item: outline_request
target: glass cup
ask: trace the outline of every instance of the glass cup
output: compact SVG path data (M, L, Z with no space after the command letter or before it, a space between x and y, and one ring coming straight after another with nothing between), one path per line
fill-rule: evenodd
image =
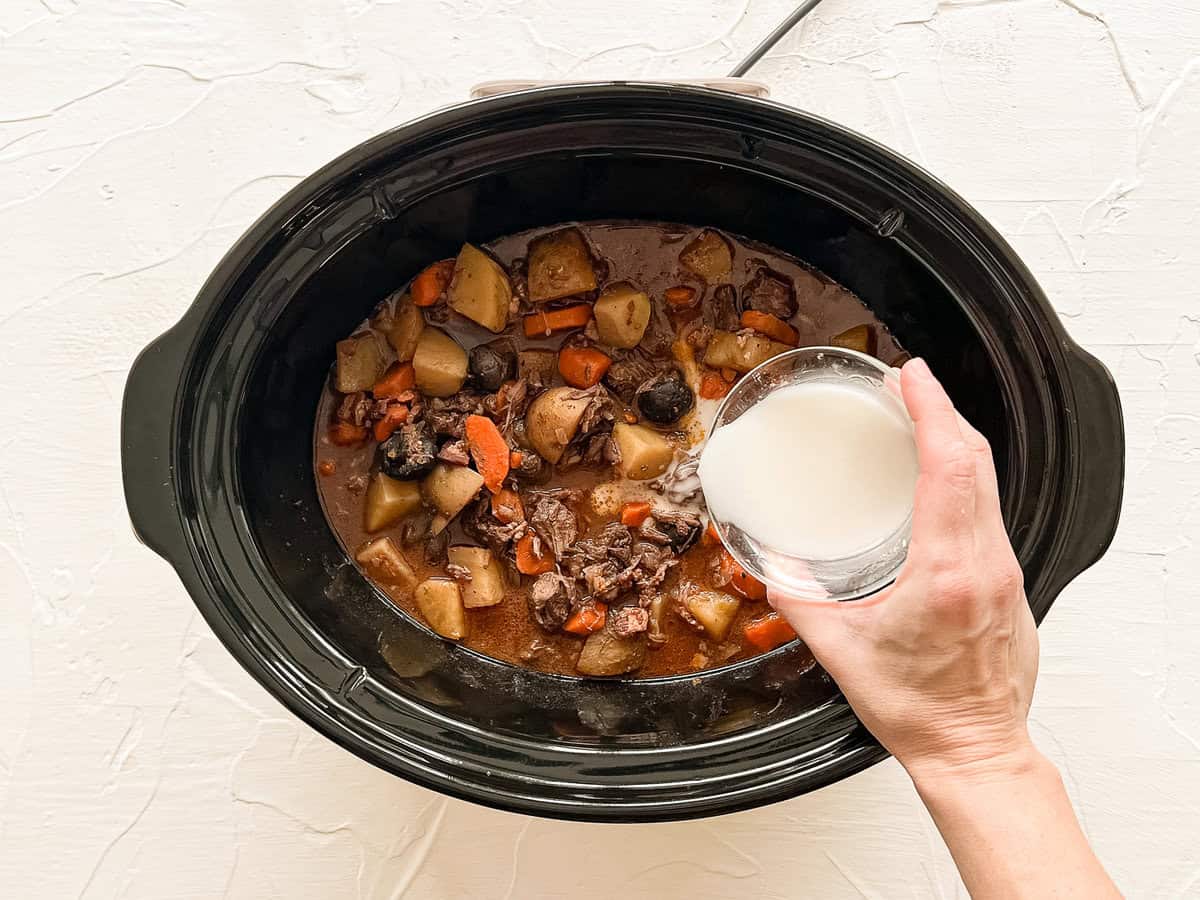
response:
M747 572L775 590L798 597L836 601L858 599L879 591L894 581L906 557L911 530L912 516L911 506L906 517L894 531L874 545L848 556L828 557L817 555L798 556L767 546L732 523L721 519L709 511L716 532L732 556ZM863 353L838 347L808 347L789 351L764 362L737 382L719 406L712 427L712 432L732 422L773 391L782 387L818 381L848 384L862 390L878 392L885 403L897 406L907 422L909 417L900 394L898 371Z

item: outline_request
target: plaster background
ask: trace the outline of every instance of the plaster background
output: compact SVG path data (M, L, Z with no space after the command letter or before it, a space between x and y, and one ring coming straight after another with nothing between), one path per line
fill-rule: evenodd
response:
M722 74L788 12L792 0L400 0L0 0L0 628L0 883L12 898L444 898L504 898L955 897L966 893L903 772L891 762L813 796L724 819L660 826L585 826L526 819L448 800L377 772L300 725L241 671L211 635L167 566L133 539L121 499L117 426L124 376L138 349L176 320L224 251L261 211L308 172L361 140L424 111L465 98L471 85L488 78L683 77ZM1127 500L1119 536L1106 558L1062 594L1042 631L1042 674L1031 723L1038 743L1060 766L1089 838L1130 897L1200 897L1200 606L1197 599L1200 475L1200 7L1192 0L829 0L753 72L777 98L858 128L926 166L977 205L1025 256L1077 340L1108 363L1123 390L1128 432Z

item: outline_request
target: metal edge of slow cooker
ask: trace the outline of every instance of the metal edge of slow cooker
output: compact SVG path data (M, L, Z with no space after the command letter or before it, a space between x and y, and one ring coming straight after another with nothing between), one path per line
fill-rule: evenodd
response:
M174 564L207 619L235 655L275 696L324 733L365 758L435 789L500 807L553 816L622 820L679 818L754 806L810 789L818 784L769 786L749 796L723 795L674 807L668 803L654 808L622 807L562 810L533 799L490 798L439 777L382 762L375 746L348 734L345 721L322 713L337 701L323 690L299 690L292 674L279 670L277 663L246 643L248 622L237 620L210 600L212 587L202 575L182 531L172 468L181 448L164 443L158 431L169 423L137 421L140 410L174 408L189 365L192 339L207 327L204 299L212 302L243 274L243 266L269 244L283 212L285 224L304 214L305 202L297 202L358 167L397 140L416 138L450 121L499 108L511 108L567 95L679 96L696 95L716 103L706 90L602 84L544 89L465 104L435 114L368 141L327 165L284 197L256 223L221 262L182 322L148 348L135 365L135 372L154 365L156 378L136 380L131 374L123 418L126 493L139 536ZM739 105L759 104L773 111L831 131L840 140L864 145L893 164L909 168L952 204L1001 251L1002 263L1021 282L1067 354L1073 349L1049 307L1013 253L975 213L936 181L868 140L813 117L763 101L737 100ZM886 755L867 738L863 743L824 771L820 785L866 767ZM160 469L151 479L146 471L132 472L130 466L140 454Z

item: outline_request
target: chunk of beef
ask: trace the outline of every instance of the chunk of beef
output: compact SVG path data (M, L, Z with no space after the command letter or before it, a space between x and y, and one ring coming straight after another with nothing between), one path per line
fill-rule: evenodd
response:
M470 457L465 440L451 440L443 445L440 449L437 455L438 459L453 465L466 466L470 464Z
M671 540L671 536L661 529L658 519L652 516L644 520L638 528L638 533L641 538L658 545L665 546L670 544Z
M610 522L603 528L601 535L601 540L606 548L608 555L624 564L629 564L633 556L632 549L633 539L629 527L617 522Z
M669 546L660 546L642 540L638 540L632 544L632 554L641 560L644 567L653 571L665 561L671 559L674 555Z
M465 434L465 419L469 414L465 412L443 409L435 409L431 407L426 412L425 421L433 430L435 434L449 436L456 439L462 439Z
M534 617L540 626L548 631L555 631L563 625L570 613L573 600L573 582L554 572L549 572L538 576L529 589L529 597Z
M604 563L610 559L622 566L628 565L632 559L630 549L632 540L629 528L617 522L607 524L599 537L582 539L573 544L560 560L565 570L575 577L585 577L583 573L588 566Z
M425 417L429 424L437 435L448 435L457 439L463 438L465 433L465 420L469 414L485 414L484 395L468 390L463 390L448 398L433 398L429 402Z
M575 542L578 535L578 525L575 515L560 500L550 497L540 497L530 518L530 523L535 531L552 551L556 559L561 559L571 545Z
M592 436L589 440L583 455L584 460L589 463L598 463L608 458L612 452L610 445L616 446L610 433L600 433Z
M743 307L768 313L784 320L791 318L798 310L794 286L787 277L764 266L743 289L742 298Z
M616 416L615 405L607 390L599 385L591 388L574 392L574 398L586 398L588 403L581 416L577 435L571 442L558 465L559 469L566 469L583 461L598 462L606 455L607 445L603 439L611 434Z
M508 550L511 543L525 533L526 527L525 521L517 521L507 524L501 522L490 513L490 498L485 496L468 507L460 517L460 521L465 532L471 537L488 547L498 556L503 556Z
M688 549L695 544L700 537L703 529L698 515L682 512L663 512L658 515L658 528L668 536L670 546L674 553L681 555Z
M530 491L529 494L533 502L546 498L555 499L571 507L576 507L584 501L584 492L578 488L556 487L549 487Z
M580 437L589 437L601 431L611 431L616 415L615 405L606 389L600 385L579 392L588 398L588 404L580 418L579 433Z
M656 595L660 586L664 583L671 569L679 563L677 558L666 558L661 561L652 569L646 566L645 561L639 567L633 578L634 585L638 590L639 598L639 604L644 607L649 607Z
M525 413L532 399L527 380L518 379L507 383L496 394L488 396L484 402L484 411L497 422L500 429L506 436L511 436L514 428L519 421L523 423Z
M740 318L737 306L736 290L732 285L723 284L716 287L711 300L703 306L703 322L711 328L726 331L737 331Z
M335 414L337 420L360 427L366 426L371 420L375 402L366 392L358 391L344 396Z
M626 354L615 358L603 380L613 393L627 403L631 402L637 390L641 385L655 377L664 367L664 363L652 359L639 350L634 350Z
M514 477L527 484L544 484L553 476L553 467L547 462L534 450L527 448L522 448L520 462L510 470Z
M640 606L628 605L613 610L609 616L608 625L617 636L627 637L647 630L649 623L649 612Z
M580 574L584 584L587 594L595 600L611 600L618 594L620 570L616 563L610 560L602 562L593 563L584 567Z
M440 325L446 323L450 317L450 309L447 303L442 302L438 302L433 305L423 308L424 319L429 323Z

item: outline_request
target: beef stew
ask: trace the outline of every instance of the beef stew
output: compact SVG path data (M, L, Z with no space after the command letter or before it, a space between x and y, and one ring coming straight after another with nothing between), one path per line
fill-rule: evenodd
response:
M464 246L456 259L436 261L382 303L355 333L340 342L314 431L314 465L322 503L331 526L362 571L391 601L447 639L513 664L566 675L648 677L689 673L763 653L795 636L767 607L764 587L745 574L709 531L696 468L707 427L728 388L754 366L797 345L839 344L864 349L891 363L905 355L888 331L850 291L778 251L709 229L659 223L599 222L552 227L505 237L485 247Z

